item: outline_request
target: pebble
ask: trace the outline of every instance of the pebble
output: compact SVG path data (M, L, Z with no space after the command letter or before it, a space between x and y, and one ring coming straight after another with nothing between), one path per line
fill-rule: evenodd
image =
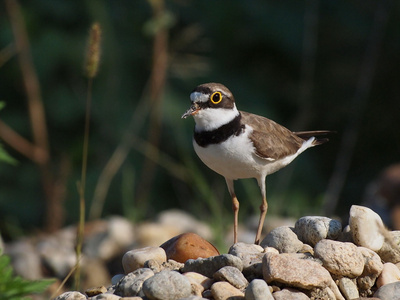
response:
M214 299L215 300L222 300L245 299L244 297L244 293L227 282L220 281L222 282L217 282L212 285L211 289L211 293Z
M90 298L90 300L120 300L121 298L121 297L114 294L100 294L94 297ZM127 300L132 300L136 298L136 300L143 299L140 297L125 297L122 299Z
M364 267L364 258L358 250L357 246L351 243L346 243L330 240L325 240L318 242L314 249L315 257L321 259L323 265L327 270L333 274L340 276L345 276L350 278L354 278L362 274Z
M324 288L329 285L332 279L328 271L315 261L296 258L296 255L283 253L283 254L266 253L263 259L263 273L265 281L268 283L275 281L297 287L308 289L312 289L316 287Z
M316 216L307 216L299 219L295 224L294 230L297 235L299 240L312 246L315 246L320 240L325 239L337 239L342 230L342 226L340 221L331 219L326 217Z
M154 273L151 269L145 268L140 268L128 274L120 280L116 287L116 294L124 297L135 296L143 296L142 287L145 280L152 277Z
M368 290L373 287L378 277L381 273L383 269L383 264L380 257L373 251L367 248L363 247L358 247L359 252L361 253L364 258L364 268L363 272L357 279L357 284L360 290Z
M381 300L400 300L400 280L396 282L390 283L385 285L381 287L374 293L374 297L378 298Z
M153 247L148 247L132 250L125 253L122 259L122 263L125 274L135 271L137 269L144 267L145 261L152 259L160 263L164 263L167 259L166 254L164 249L160 247Z
M54 300L85 300L87 299L86 296L79 292L75 291L70 291L62 294L55 298Z
M216 273L215 271L213 278L218 281L225 281L229 283L233 286L241 290L244 290L248 285L249 284L247 280L244 276L242 272L235 267L229 266L225 266L217 271Z
M238 257L242 261L243 269L243 273L248 280L262 277L262 259L265 254L264 248L259 245L242 243L240 242L231 246L228 253ZM272 249L277 252L277 249L271 248Z
M344 277L343 277L339 279L339 288L346 300L358 299L359 297L359 293L356 284L351 279Z
M164 270L158 273L144 281L143 286L143 291L146 297L150 299L161 300L167 300L180 299L191 295L191 286L190 282L186 277L175 271Z
M245 291L245 299L248 300L274 300L274 298L271 293L270 289L265 281L261 279L253 279L249 284Z
M352 205L350 211L349 223L352 234L353 240L356 245L368 248L374 251L378 251L382 248L384 241L384 237L382 233L382 228L384 228L383 222L379 215L370 209L366 207L356 205Z
M205 290L210 289L212 284L214 283L214 280L195 272L189 272L182 274L186 277L187 277L190 282L192 286L192 293L193 293L198 296L201 296L204 291Z
M394 231L390 232L386 232L385 236L386 238L381 249L377 252L382 259L386 262L390 262L395 264L400 262L400 240L399 231Z
M379 288L387 284L395 282L400 281L400 271L398 267L392 263L387 263L383 264L383 269L376 282L377 287Z
M174 237L161 245L160 247L164 249L167 257L167 259L172 259L178 262L184 263L189 259L206 258L219 255L219 251L209 242L198 235L194 233L185 233Z
M193 271L199 273L208 277L212 278L215 272L225 266L232 266L238 268L241 272L243 269L243 265L241 259L233 255L229 254L223 254L221 255L215 256L207 258L200 258L195 260L191 259L187 260L183 268L182 267L182 272L191 272Z
M272 247L276 249L281 253L295 253L299 251L303 248L303 243L298 238L296 234L291 227L286 226L282 226L274 229L264 238L260 244L260 246L265 247Z
M215 255L205 258L189 259L184 263L173 260L161 247L140 248L125 253L123 264L127 275L119 274L107 280L105 284L101 281L92 281L92 286L112 284L109 288L88 289L83 286L91 300L100 300L179 299L195 300L202 299L283 299L287 300L298 299L322 299L326 300L359 299L369 300L373 298L358 298L360 295L370 297L373 293L382 300L396 298L399 293L400 271L394 263L400 261L400 231L390 232L383 228L378 228L384 239L382 247L377 251L345 241L350 241L357 235L366 241L365 233L355 226L359 220L354 220L358 209L364 212L364 207L353 206L352 224L336 236L336 229L329 233L329 218L317 217L307 217L297 222L298 232L287 226L276 227L263 241L262 246L237 242L229 250L229 254ZM180 249L184 252L190 252L194 247L204 250L201 243L209 244L217 251L213 246L196 234L190 233L177 236L171 240L161 243L166 248L172 249L170 253ZM52 250L56 244L62 242L60 238L64 236L64 249L73 249L72 231L68 229L46 244L40 243L40 257L52 268L51 257L46 256L46 249ZM94 245L99 245L103 250L97 253L108 253L103 249L113 249L114 247L103 248L103 242L99 232L112 232L116 230L100 221L98 229L93 222L90 230L97 238L87 239ZM310 244L305 243L296 237L302 226L305 228L311 225L322 230L309 236L318 238L307 240ZM69 292L58 296L57 300L87 299L87 296L77 292ZM82 265L86 266L96 263L96 257L86 257ZM123 245L118 235L112 239L116 244ZM164 254L160 260L152 255L158 251ZM56 267L65 272L65 260ZM97 269L85 270L94 273L99 273ZM143 255L140 259L135 256L135 252ZM318 240L314 248L310 246ZM92 250L84 253L96 253Z
M184 264L182 263L177 262L171 259L161 264L157 261L153 259L152 259L145 261L144 266L145 268L149 268L155 273L157 273L163 270L178 271L183 268Z
M85 289L85 294L90 297L97 296L95 295L101 294L107 292L107 288L103 286L99 286L99 287L90 288L86 290Z
M297 290L289 288L284 288L286 289L273 293L273 299L278 300L309 300L310 298L305 294Z

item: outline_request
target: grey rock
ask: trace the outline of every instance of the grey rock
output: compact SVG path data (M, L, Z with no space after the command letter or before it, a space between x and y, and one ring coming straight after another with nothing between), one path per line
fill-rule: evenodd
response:
M199 297L201 296L192 295L190 296L179 299L182 300L207 300L207 298Z
M340 221L331 219L326 217L314 216L307 216L301 218L296 222L295 226L294 231L297 235L299 240L312 246L315 246L320 240L325 239L337 239L341 232L342 228Z
M281 253L295 253L299 251L303 248L303 242L300 241L297 236L293 229L287 226L282 226L272 230L263 240L260 245L263 247L272 247L276 249Z
M274 300L274 298L271 293L270 289L265 281L260 279L255 279L250 282L250 283L246 289L245 294L245 299L248 300Z
M111 279L111 283L112 285L116 285L125 275L121 274L116 274L118 275L114 275Z
M357 299L359 298L359 293L356 285L351 279L344 277L343 277L339 279L339 283L338 285L341 292L343 296L344 296L346 300Z
M171 259L170 259L167 261L160 264L159 262L153 259L149 259L144 263L144 267L146 268L150 268L155 273L157 273L163 270L178 271L183 268L184 264Z
M400 231L386 231L385 238L384 242L381 248L377 252L384 262L390 262L395 264L399 262L400 262ZM385 230L387 229L382 229Z
M326 269L316 262L308 259L298 259L295 254L290 254L284 253L282 254L266 253L263 259L263 274L264 278L267 283L274 281L280 282L288 285L305 289L312 289L317 287L324 288L328 286L332 281L331 275L329 273Z
M290 288L286 288L284 289L273 293L273 296L275 300L309 300L310 298L305 294L297 290Z
M79 292L75 291L70 291L62 294L55 298L54 300L85 300L87 299L86 296Z
M195 260L191 259L187 260L183 268L182 267L182 272L196 272L206 276L212 278L214 273L224 266L232 266L238 268L241 272L243 269L243 264L240 258L230 254L225 254L206 258L200 258Z
M229 266L225 266L217 271L213 276L215 280L220 281L226 281L230 283L233 286L239 289L243 289L246 288L249 283L240 270L239 270L235 267Z
M387 284L381 287L374 293L374 297L378 298L381 300L400 300L400 281L398 281L393 283Z
M374 286L376 280L381 273L383 269L383 265L379 256L373 251L367 248L363 247L358 247L358 251L361 253L364 258L364 268L363 272L357 279L357 284L360 290L367 291Z
M261 246L253 244L248 244L239 242L235 244L230 248L228 253L236 256L241 259L243 267L243 273L249 281L255 278L262 278L262 259L265 254L264 250Z
M330 240L325 239L318 242L314 249L315 257L319 258L323 262L323 266L330 272L335 275L348 277L353 278L360 276L362 274L364 267L364 258L358 249L354 244L350 243L346 243Z
M120 280L116 287L115 294L125 297L138 296L144 296L142 289L143 284L145 280L153 276L154 272L147 268L140 268L128 274Z
M190 282L186 277L175 271L164 270L147 279L143 284L143 291L146 297L150 299L165 300L181 299L182 298L189 297L191 294L191 286Z

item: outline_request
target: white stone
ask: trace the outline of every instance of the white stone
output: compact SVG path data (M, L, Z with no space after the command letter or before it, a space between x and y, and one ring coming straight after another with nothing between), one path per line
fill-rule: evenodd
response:
M131 250L125 253L122 259L122 264L126 275L127 274L136 270L143 267L145 262L151 259L153 259L161 264L167 260L166 254L164 249L160 247L145 247L143 248Z
M370 209L366 207L361 206L353 205L350 210L349 224L352 232L353 239L356 245L362 246L370 249L374 251L377 251L381 249L383 245L385 239L382 233L382 228L384 228L383 222L379 215Z
M380 275L377 280L376 284L378 288L384 285L395 282L400 281L400 271L397 267L397 266L392 263L386 263L383 265L383 269Z
M358 299L359 297L359 293L356 285L351 279L344 277L343 277L339 279L339 288L346 300Z

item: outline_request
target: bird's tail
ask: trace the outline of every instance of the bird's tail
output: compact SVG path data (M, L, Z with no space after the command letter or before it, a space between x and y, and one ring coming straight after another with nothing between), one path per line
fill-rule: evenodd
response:
M313 146L320 145L329 141L330 140L326 137L322 137L320 136L325 136L336 132L332 131L324 130L319 130L317 131L308 131L294 132L294 134L301 138L305 140L307 140L312 137L316 137L315 138L312 144Z

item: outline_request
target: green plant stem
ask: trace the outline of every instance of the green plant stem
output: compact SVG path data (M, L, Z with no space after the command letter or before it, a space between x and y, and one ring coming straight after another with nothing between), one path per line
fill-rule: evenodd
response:
M78 186L80 202L80 212L78 229L77 236L76 254L77 260L77 266L74 279L75 279L75 286L76 290L79 290L80 284L80 265L82 253L82 249L84 233L85 221L85 192L87 169L88 151L89 141L90 119L90 115L92 91L92 85L93 79L89 77L88 82L88 89L86 105L85 125L84 132L83 150L82 157L82 163L81 180Z

